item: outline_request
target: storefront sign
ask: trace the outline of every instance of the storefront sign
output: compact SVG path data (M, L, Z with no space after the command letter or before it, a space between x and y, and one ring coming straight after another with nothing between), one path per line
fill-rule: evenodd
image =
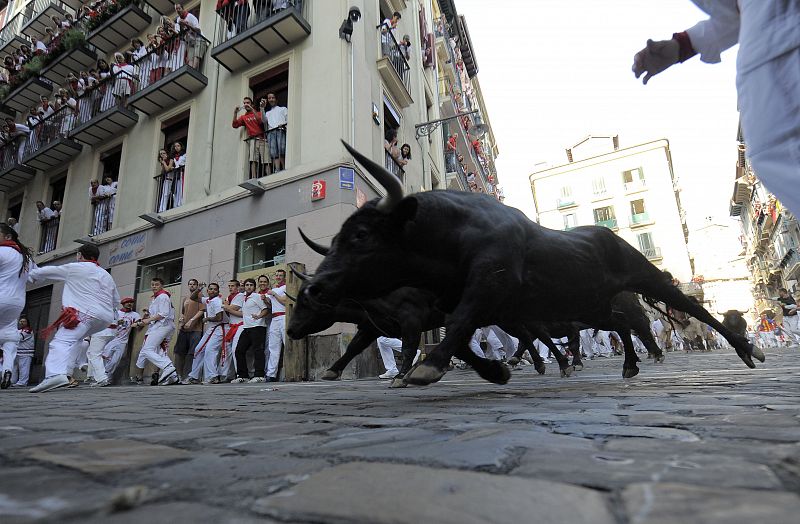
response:
M135 260L144 254L146 245L146 232L141 232L121 240L111 245L108 263L108 267Z
M326 184L325 180L313 180L311 188L311 201L323 200L326 196Z

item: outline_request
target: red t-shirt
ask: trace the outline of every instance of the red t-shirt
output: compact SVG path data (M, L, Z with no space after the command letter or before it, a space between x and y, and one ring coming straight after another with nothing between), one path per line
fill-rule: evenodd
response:
M262 121L262 116L260 112L248 112L233 120L232 125L233 128L245 127L249 137L263 137L265 132Z

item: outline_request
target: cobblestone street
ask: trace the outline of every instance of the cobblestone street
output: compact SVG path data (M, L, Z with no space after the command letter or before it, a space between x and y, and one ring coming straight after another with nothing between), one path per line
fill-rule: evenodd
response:
M586 361L586 370L561 380L553 363L544 377L528 367L516 372L507 386L488 385L470 371L453 371L433 387L390 390L384 380L204 386L80 388L35 395L19 388L2 391L0 513L1 522L342 522L365 523L420 522L686 523L796 523L800 508L800 352L795 348L768 351L766 364L749 371L730 350L704 354L668 354L664 366L643 362L638 378L621 380L622 357Z

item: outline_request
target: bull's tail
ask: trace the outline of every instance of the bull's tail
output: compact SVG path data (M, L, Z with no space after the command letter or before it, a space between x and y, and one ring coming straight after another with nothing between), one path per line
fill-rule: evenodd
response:
M642 297L646 304L660 313L666 318L674 332L676 330L674 322L682 323L680 321L672 316L666 311L659 307L659 301L650 297L642 295Z

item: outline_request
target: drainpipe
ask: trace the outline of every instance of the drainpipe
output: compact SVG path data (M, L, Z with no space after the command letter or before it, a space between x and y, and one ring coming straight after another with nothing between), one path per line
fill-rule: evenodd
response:
M220 63L214 60L215 66L212 71L214 78L213 82L214 86L212 97L211 106L212 110L208 125L207 134L206 175L206 183L204 189L206 196L211 195L212 162L213 164L213 147L215 135L215 125L217 113L217 105L219 77ZM215 17L215 24L214 35L218 32L219 17ZM210 48L206 53L210 60Z

